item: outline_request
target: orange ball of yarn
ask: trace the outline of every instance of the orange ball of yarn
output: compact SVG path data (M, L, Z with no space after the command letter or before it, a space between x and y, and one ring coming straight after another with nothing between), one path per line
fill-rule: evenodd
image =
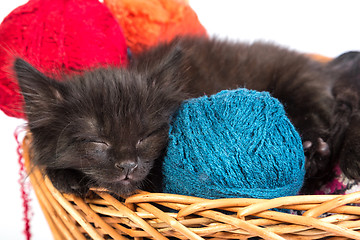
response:
M206 31L199 21L197 16L193 9L189 6L187 2L183 0L104 0L104 4L109 8L123 29L127 44L127 45L133 53L138 53L160 42L166 42L171 40L178 35L206 35Z

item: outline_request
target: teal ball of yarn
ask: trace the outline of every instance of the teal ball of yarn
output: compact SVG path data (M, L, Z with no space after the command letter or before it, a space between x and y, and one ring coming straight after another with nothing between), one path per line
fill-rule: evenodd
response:
M240 197L263 198L267 199L284 196L296 195L302 186L305 172L305 159L301 140L299 135L287 117L282 104L268 93L244 89L227 90L211 96L206 96L185 101L173 117L169 132L169 143L163 166L163 192L210 198L225 198Z

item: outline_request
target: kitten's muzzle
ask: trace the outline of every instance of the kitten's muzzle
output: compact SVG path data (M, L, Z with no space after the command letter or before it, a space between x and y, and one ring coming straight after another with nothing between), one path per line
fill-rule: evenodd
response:
M115 163L115 167L122 171L127 176L133 172L138 167L138 163L134 161L128 160L124 161L118 163Z

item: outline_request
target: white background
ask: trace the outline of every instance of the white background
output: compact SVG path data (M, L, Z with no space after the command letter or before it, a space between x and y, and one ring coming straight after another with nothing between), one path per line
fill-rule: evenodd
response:
M228 38L243 41L265 40L274 42L303 52L316 53L331 57L335 57L343 52L351 50L360 50L360 16L359 11L360 3L356 0L335 1L331 0L306 0L300 1L278 0L254 0L250 1L230 0L190 0L190 3L198 15L200 20L211 35L215 35L221 38ZM0 239L8 240L19 239L26 239L22 233L24 226L22 219L22 207L18 179L18 171L19 167L17 162L16 145L13 135L15 128L25 122L20 120L8 117L0 111L0 151L1 155L0 176ZM32 193L32 200L31 204L33 215L31 223L32 239L37 240L47 240L52 238L46 222L37 204L34 194ZM23 0L16 0L6 1L2 0L0 4L0 21L15 8L27 2Z

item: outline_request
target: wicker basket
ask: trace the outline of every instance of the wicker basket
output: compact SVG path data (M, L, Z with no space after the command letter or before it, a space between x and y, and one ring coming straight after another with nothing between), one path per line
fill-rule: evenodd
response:
M89 198L83 199L71 195L63 194L56 190L48 179L43 177L38 169L32 169L30 179L42 209L55 239L168 239L247 239L255 236L265 239L318 239L328 237L334 239L360 239L360 207L349 205L360 203L360 192L343 196L335 195L294 196L269 200L257 199L223 199L211 200L186 196L167 194L142 192L138 194L121 201L105 191L93 189ZM26 136L23 142L23 153L26 164L30 163L28 149L30 138ZM304 213L301 215L291 214L284 211L268 210L273 208L294 210Z

